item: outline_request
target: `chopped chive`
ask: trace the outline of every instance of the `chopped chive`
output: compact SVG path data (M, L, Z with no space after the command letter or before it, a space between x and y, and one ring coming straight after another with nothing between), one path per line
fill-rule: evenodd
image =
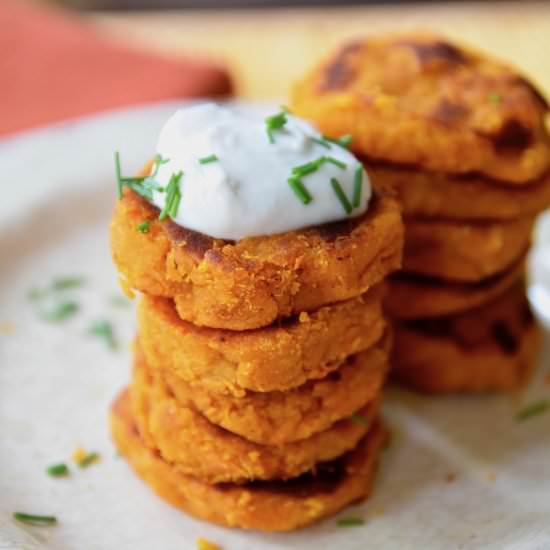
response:
M362 190L363 174L363 168L360 164L356 170L355 174L354 183L354 189L353 194L352 205L355 209L360 206Z
M346 518L343 518L337 521L337 526L342 527L352 527L361 526L365 524L364 520L358 517L350 517Z
M291 188L300 201L304 204L308 204L312 201L312 197L303 184L299 179L295 177L288 178L288 183Z
M550 400L541 400L526 407L518 412L516 416L516 420L521 422L528 419L543 413L547 411L550 407Z
M92 464L98 462L100 458L100 456L97 452L94 452L87 454L82 460L78 462L78 466L81 468L86 468Z
M93 336L97 336L98 338L102 339L108 348L113 351L118 348L118 343L115 336L113 326L109 321L105 320L100 320L93 323L90 327L88 333Z
M279 113L271 116L268 116L265 120L266 128L266 132L268 136L269 143L273 144L275 142L273 134L273 131L283 128L287 121L287 115L284 111Z
M148 233L150 229L150 226L151 222L147 220L137 225L136 228L139 232L144 233Z
M200 158L199 161L200 164L206 164L219 161L218 157L214 154L213 154L206 157Z
M48 467L46 471L49 476L53 477L61 477L66 476L70 473L69 472L68 466L64 463L58 463L60 464L55 464Z
M79 308L78 304L72 301L65 301L67 302L62 302L53 307L51 310L47 311L41 313L41 317L45 320L51 322L61 322L73 316L77 312Z
M85 281L83 277L68 276L66 277L62 277L54 279L52 283L52 289L56 291L69 289L78 288L84 285Z
M115 161L115 171L117 179L117 191L118 199L122 199L123 193L123 185L121 173L120 158L119 152L117 150L114 155Z
M297 166L292 169L292 174L299 178L311 173L315 171L325 162L324 159L326 157L320 157L319 159L312 161L302 165Z
M343 162L338 160L333 157L327 156L325 156L323 161L324 162L333 164L343 170L346 169L347 165Z
M493 92L488 95L488 97L489 101L495 105L497 105L501 103L502 99L502 95L496 92Z
M161 211L158 219L161 221L165 220L169 215L173 218L177 215L177 211L179 207L181 196L179 188L179 183L184 172L180 172L172 174L166 190L166 199L164 208Z
M352 207L339 182L336 178L331 178L331 185L342 206L348 215L352 212Z
M57 524L57 518L54 516L37 515L20 512L13 512L13 518L23 523L27 524L40 526L53 525Z
M352 421L363 426L367 428L371 425L370 424L367 418L361 414L355 413L350 417Z
M337 138L332 138L328 136L324 135L323 134L323 139L324 139L329 142L336 144L344 148L348 148L350 145L352 141L352 135L350 134L346 134Z
M312 140L314 142L328 149L331 149L331 145L330 144L327 140L313 137Z

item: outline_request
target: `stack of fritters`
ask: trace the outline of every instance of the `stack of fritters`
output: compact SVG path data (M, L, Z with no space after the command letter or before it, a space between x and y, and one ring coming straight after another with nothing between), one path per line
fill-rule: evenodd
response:
M390 335L382 313L383 279L401 265L403 229L396 200L375 195L366 214L360 218L287 233L228 242L198 234L168 221L157 222L158 210L128 189L116 207L111 229L113 257L127 284L143 293L138 308L139 335L134 348L133 382L113 406L112 425L115 442L136 471L160 496L195 516L221 524L267 530L286 530L309 524L369 494L375 461L385 435L377 417L388 360ZM152 222L146 234L135 229L146 220Z
M544 120L548 112L548 103L528 81L506 65L450 43L432 34L407 34L368 39L348 45L306 76L294 89L292 111L313 121L326 134L333 136L349 133L353 136L352 149L362 157L377 190L398 194L403 209L406 231L403 272L393 278L387 298L388 311L395 319L394 373L399 379L421 390L437 392L468 390L478 391L516 387L527 378L533 365L538 339L521 281L535 215L550 204L550 142Z

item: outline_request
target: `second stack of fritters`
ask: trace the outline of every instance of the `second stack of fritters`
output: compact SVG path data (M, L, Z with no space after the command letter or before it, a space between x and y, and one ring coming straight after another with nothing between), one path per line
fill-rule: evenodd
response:
M297 114L311 120L329 137L351 133L354 152L362 157L378 191L396 193L402 205L406 229L403 272L393 278L386 304L395 321L395 347L393 365L396 377L415 388L431 392L478 391L515 388L526 380L534 363L537 347L537 334L521 282L535 216L550 204L550 142L545 124L549 105L534 86L509 66L427 32L375 37L349 44L313 70L295 86L291 108Z

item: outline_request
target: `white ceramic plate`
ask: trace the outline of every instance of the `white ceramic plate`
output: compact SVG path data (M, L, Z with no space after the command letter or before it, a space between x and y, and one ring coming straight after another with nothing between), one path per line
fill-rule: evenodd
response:
M131 109L50 127L0 142L1 189L0 212L0 548L71 550L178 550L195 548L195 538L202 536L222 545L225 550L262 549L459 549L516 549L541 550L550 548L550 413L519 424L514 418L518 408L550 393L542 382L546 365L542 365L534 384L520 396L425 398L395 388L389 391L384 413L395 434L393 446L384 454L372 499L341 514L365 517L366 525L355 528L337 528L334 518L294 534L270 535L219 528L187 517L155 497L116 455L107 430L107 412L110 401L129 378L128 344L134 331L133 310L112 307L108 299L118 291L108 249L107 228L114 199L113 150L120 149L126 173L134 170L151 155L160 125L175 108L174 103ZM27 296L29 288L47 286L55 276L84 275L87 285L72 292L81 307L77 316L59 325L41 321ZM77 444L101 453L102 461L85 470L73 469L69 479L52 479L43 472L50 463L68 460ZM123 347L116 353L108 351L100 340L86 334L91 321L106 318L113 322ZM10 515L17 510L58 516L60 524L54 527L26 527L15 523Z

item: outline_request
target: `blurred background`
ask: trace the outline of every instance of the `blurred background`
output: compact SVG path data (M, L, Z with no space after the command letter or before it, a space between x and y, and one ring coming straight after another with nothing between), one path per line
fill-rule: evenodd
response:
M105 109L169 98L233 93L246 98L284 100L292 81L321 56L341 42L355 37L385 30L432 29L485 50L518 66L546 92L550 89L550 2L541 1L477 2L339 2L322 0L106 0L0 0L0 71L11 76L0 89L0 135L26 128Z

